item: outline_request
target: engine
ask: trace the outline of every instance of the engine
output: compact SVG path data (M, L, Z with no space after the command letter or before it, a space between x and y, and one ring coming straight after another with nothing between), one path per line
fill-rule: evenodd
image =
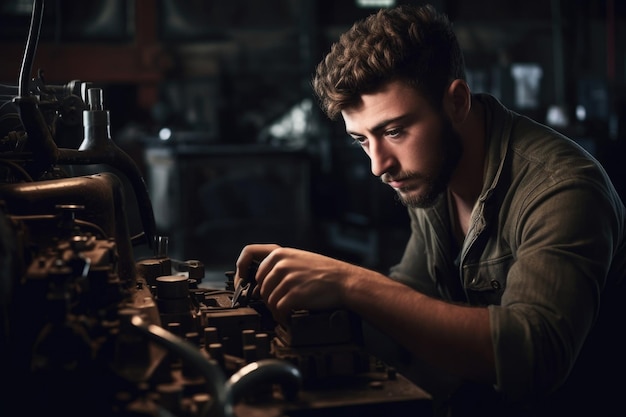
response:
M288 326L277 325L261 301L248 297L251 287L234 287L232 271L224 271L224 287L212 288L202 284L206 268L199 261L171 259L167 253L168 237L157 234L150 198L142 175L132 159L113 142L110 133L110 112L104 108L103 91L87 82L73 81L61 86L47 85L40 71L37 78L30 77L44 2L35 0L29 37L17 86L12 90L13 100L3 106L0 121L0 363L9 386L1 392L0 407L3 415L128 416L252 416L377 415L402 412L430 414L429 396L362 349L359 320L346 311L317 312L295 311ZM132 234L126 210L129 189L141 215L141 232ZM81 174L84 167L110 167L99 173ZM151 255L136 257L138 247L148 247Z

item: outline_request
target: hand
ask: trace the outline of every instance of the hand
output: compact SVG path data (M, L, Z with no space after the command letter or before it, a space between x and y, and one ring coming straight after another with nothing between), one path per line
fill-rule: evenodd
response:
M243 278L250 278L245 275L250 265L253 260L260 261L256 276L257 285L255 291L265 302L267 306L279 322L284 322L292 310L300 309L323 310L343 307L346 292L352 277L356 277L356 266L321 255L297 249L280 247L274 244L255 244L244 247L237 261L237 269L235 279L236 284Z

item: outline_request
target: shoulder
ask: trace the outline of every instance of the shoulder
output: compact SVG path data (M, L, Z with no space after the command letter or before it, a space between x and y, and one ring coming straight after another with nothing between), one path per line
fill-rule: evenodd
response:
M489 140L491 150L490 160L510 170L513 176L523 175L523 178L541 179L542 182L549 181L559 181L575 179L592 179L608 185L610 181L603 167L593 155L577 142L554 129L546 125L507 108L492 96L479 94L476 98L488 107Z

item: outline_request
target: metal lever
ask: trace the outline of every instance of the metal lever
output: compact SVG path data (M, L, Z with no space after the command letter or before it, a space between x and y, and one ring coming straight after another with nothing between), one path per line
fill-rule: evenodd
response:
M253 260L248 269L247 276L240 281L235 290L232 300L231 307L242 307L248 305L248 301L253 291L256 286L256 273L259 265L259 261Z

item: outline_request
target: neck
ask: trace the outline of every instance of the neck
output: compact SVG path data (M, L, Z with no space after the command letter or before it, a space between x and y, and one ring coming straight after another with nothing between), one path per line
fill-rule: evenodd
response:
M483 182L485 155L485 133L484 110L482 105L475 101L473 101L471 110L468 116L457 129L460 133L464 150L458 166L454 173L449 185L449 190L454 198L458 210L467 209L471 211L482 190Z

